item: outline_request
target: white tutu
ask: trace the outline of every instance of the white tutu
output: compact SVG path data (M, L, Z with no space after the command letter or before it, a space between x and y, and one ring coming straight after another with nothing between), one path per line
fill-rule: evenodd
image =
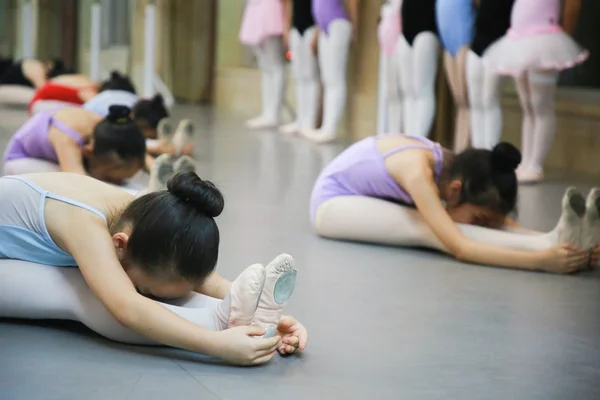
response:
M489 47L483 56L484 63L499 74L506 75L518 76L529 70L544 71L552 70L559 71L571 68L585 61L589 57L589 52L577 44L571 37L561 30L557 32L519 37L504 36Z

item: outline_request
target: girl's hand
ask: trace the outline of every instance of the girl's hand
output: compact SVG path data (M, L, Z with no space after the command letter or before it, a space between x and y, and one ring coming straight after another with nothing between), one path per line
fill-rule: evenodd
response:
M591 252L589 262L589 268L596 269L598 266L598 262L600 259L600 245L596 245Z
M540 253L540 269L547 272L566 274L575 272L585 267L588 261L589 252L585 250L580 249L575 246L568 244L559 244Z
M278 349L279 353L283 355L295 353L297 349L304 350L307 344L308 334L306 328L293 317L289 316L282 316L277 327L277 334L281 335L282 339Z
M218 346L217 355L224 360L233 364L245 366L257 365L267 363L275 354L277 349L281 342L281 336L266 339L257 337L266 334L265 330L256 326L241 326L218 332L216 345Z

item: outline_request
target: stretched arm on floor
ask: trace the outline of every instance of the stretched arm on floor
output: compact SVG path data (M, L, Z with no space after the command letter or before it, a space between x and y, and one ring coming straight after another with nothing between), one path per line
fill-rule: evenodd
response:
M452 255L462 261L486 265L533 270L547 270L557 272L571 272L575 270L581 265L583 254L566 246L557 246L548 250L532 252L518 251L481 243L468 239L460 230L448 214L439 197L438 189L434 179L434 174L427 158L419 152L405 154L403 163L408 163L412 168L398 168L394 178L399 184L407 190L413 199L418 210L426 222Z

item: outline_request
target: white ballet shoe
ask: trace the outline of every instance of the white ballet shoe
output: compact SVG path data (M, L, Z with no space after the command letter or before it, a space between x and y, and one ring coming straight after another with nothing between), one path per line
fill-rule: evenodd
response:
M544 179L544 175L543 171L537 171L526 169L517 170L517 179L520 184L534 184L542 182Z
M164 118L159 121L157 128L157 133L159 141L167 142L171 142L172 139L175 132L174 126L172 120L169 118Z
M176 156L181 155L185 147L192 143L195 132L195 127L193 123L188 119L183 119L178 125L174 135L173 134L172 142Z
M173 160L171 156L166 154L163 154L156 158L153 163L150 172L150 176L148 190L150 192L154 192L164 190L166 190L166 186L167 182L174 174Z
M292 135L296 134L300 132L300 127L298 123L296 122L292 122L292 123L282 126L279 128L279 132L286 135Z
M245 269L232 283L230 292L216 309L215 316L217 326L221 330L238 326L243 326L250 325L257 310L260 298L262 294L266 276L266 268L261 264L254 264Z
M582 243L582 219L586 212L586 202L581 193L575 187L569 187L564 194L562 201L562 213L556 228L557 240L558 243L567 243L581 248Z
M264 287L258 303L258 307L254 315L252 323L266 329L267 333L265 337L273 336L276 328L283 313L287 302L293 293L295 286L297 271L295 267L295 261L293 257L287 254L281 254L272 261L266 266L266 277Z
M251 119L246 122L246 127L252 129L264 129L273 128L278 126L278 122L275 120L267 118L263 116L261 116Z
M586 210L582 222L582 248L591 252L596 246L600 245L600 188L593 188L588 195L586 202ZM593 265L592 267L597 267L597 265Z
M336 136L335 132L330 132L319 129L306 129L302 131L302 135L306 138L318 144L323 144L332 142L336 140Z
M173 164L174 175L180 172L196 172L196 167L194 159L188 156L180 156Z

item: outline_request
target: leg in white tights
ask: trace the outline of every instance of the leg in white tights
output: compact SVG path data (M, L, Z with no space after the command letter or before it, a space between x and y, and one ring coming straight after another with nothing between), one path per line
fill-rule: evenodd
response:
M387 74L386 79L386 85L387 115L387 133L403 133L402 97L400 79L399 59L400 45L399 43L396 47L396 51L391 55L385 54L386 70Z
M491 149L500 141L502 128L502 113L500 103L501 77L485 66L481 58L470 50L467 55L467 83L470 109L471 131L472 146L475 148Z
M421 32L415 39L412 48L412 74L410 82L413 87L412 93L414 97L412 98L415 115L412 125L413 131L408 134L413 136L428 137L433 124L435 113L435 83L438 66L438 59L440 52L440 46L438 38L432 32Z
M312 47L312 41L316 32L316 28L314 27L305 31L302 36L294 27L290 33L290 47L293 55L292 66L296 89L296 94L297 120L281 128L282 133L292 134L307 129L311 130L316 128L316 124L319 102L318 62L316 56L313 52Z
M23 159L18 159L6 161L4 165L4 175L15 175L35 173L54 172L59 172L60 169L59 165L54 163L43 160L31 158L21 158Z
M402 111L403 113L403 133L408 135L414 131L415 113L414 115L415 105L415 96L413 92L412 77L413 65L412 60L413 54L413 50L407 41L404 35L400 35L398 43L398 60L400 92L403 97Z
M556 121L554 107L558 74L554 72L529 71L524 77L518 80L519 94L522 106L530 115L527 125L528 131L523 130L523 167L519 172L520 182L536 182L543 179L543 168L545 160L552 146L556 127Z
M253 47L260 68L262 73L262 113L259 117L252 119L247 122L248 127L257 129L273 127L278 125L280 121L284 98L285 84L285 70L283 44L281 36L272 36L267 38L259 45Z
M79 321L102 336L117 341L135 344L157 344L144 337L124 327L111 315L88 287L79 269L47 266L16 260L0 260L0 317L34 319L61 319ZM191 322L212 330L217 330L219 323L216 314L217 308L223 301L197 294L184 301L180 301L178 305L160 303L165 307Z
M533 109L530 101L531 97L531 90L528 73L515 78L518 94L522 110L522 144L521 148L522 156L522 161L517 171L517 176L520 181L523 177L523 174L527 172L533 155L533 140L534 120Z
M324 90L324 101L323 122L321 128L316 131L307 130L304 135L319 143L329 142L335 140L339 123L340 123L346 106L347 86L346 77L349 52L352 36L352 27L350 21L339 19L331 22L328 33L321 32L319 38L319 62Z
M399 246L422 247L448 252L416 209L402 206L382 200L363 196L341 196L327 201L318 208L316 216L316 230L321 236L334 239L364 242ZM556 229L549 233L529 234L511 232L486 228L470 225L458 224L463 234L471 240L518 250L529 251L542 250L555 245L560 238L568 236L561 227L571 223L564 222L571 217L568 205L563 204L563 216Z

